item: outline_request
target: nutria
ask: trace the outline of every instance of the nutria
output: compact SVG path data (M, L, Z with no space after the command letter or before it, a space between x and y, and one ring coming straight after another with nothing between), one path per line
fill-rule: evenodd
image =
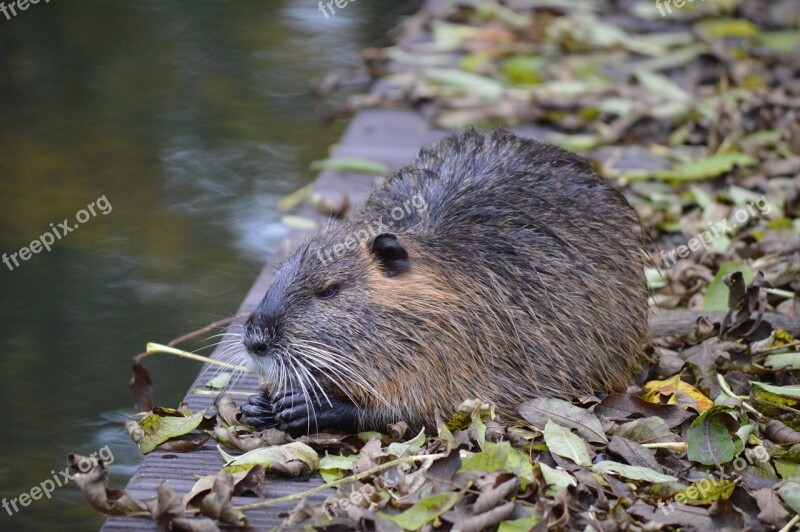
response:
M248 421L259 428L275 427L293 434L326 430L345 432L385 428L387 424L404 419L413 429L434 427L435 411L446 419L465 398L479 397L495 404L502 418L514 418L519 403L538 396L569 398L591 393L624 391L648 341L643 231L636 213L629 203L583 159L558 147L520 138L504 130L477 132L467 130L420 152L416 161L374 187L365 205L350 220L333 222L300 246L279 268L266 295L245 324L242 335L251 362L266 379L268 388L242 408Z

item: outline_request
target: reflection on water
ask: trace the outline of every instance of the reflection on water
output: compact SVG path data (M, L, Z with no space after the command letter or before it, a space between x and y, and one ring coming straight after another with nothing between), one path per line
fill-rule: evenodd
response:
M114 211L94 218L11 272L0 262L0 393L4 435L0 441L0 497L15 498L52 476L49 471L63 469L67 452L91 453L108 444L115 456L113 483L122 484L140 459L120 424L131 411L127 388L130 357L148 341L163 341L234 312L265 260L286 232L275 210L276 200L311 180L308 163L323 156L341 134L342 125L321 129L318 119L319 104L308 94L309 81L326 71L355 63L356 52L371 36L364 32L400 1L358 2L326 20L313 1L226 2L191 0L173 1L43 2L8 21L0 17L0 252L12 254L104 194ZM52 500L37 500L11 517L0 508L0 529L40 529L87 530L102 524L73 487L57 489ZM159 404L175 406L199 368L183 361L150 359Z

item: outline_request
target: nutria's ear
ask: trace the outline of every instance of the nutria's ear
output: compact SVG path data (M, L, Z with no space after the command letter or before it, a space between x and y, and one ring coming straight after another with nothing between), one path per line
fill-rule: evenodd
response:
M382 268L385 275L390 277L398 275L407 271L410 265L409 256L405 248L398 242L397 237L393 234L385 233L376 236L371 245L370 250L373 256Z

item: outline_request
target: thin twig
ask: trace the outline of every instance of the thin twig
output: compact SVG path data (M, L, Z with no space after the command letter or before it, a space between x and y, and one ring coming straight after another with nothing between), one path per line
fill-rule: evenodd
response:
M204 390L199 388L195 388L191 392L197 395L201 395L216 396L220 394L220 390ZM252 392L230 391L226 391L225 394L232 396L248 397L254 394Z
M399 458L393 461L382 464L363 472L328 483L311 489L304 492L293 494L282 497L262 501L242 506L235 507L237 510L244 511L289 501L298 500L318 492L344 484L361 480L374 474L389 468L402 464L425 460L434 460L446 457L448 454L426 454Z
M795 293L790 291L780 289L770 288L765 289L767 293L784 298L791 299L795 297Z
M800 514L798 514L787 523L787 525L782 528L779 532L789 532L792 528L794 526L799 522L800 522Z
M768 353L770 352L793 347L800 346L800 341L795 341L788 344L777 346L772 347L758 352L759 355Z
M166 345L172 347L201 335L212 331L217 328L230 323L239 317L244 318L248 315L235 315L212 323L204 327L178 337L169 341ZM154 354L147 351L135 355L133 358L135 362L139 362L143 359Z
M643 447L651 449L666 449L677 452L686 452L688 445L684 442L663 442L659 443L647 443L641 444Z

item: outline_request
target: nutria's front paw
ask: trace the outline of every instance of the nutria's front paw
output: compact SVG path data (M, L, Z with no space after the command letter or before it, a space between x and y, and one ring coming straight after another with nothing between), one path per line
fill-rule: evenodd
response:
M247 404L242 405L241 410L245 417L244 421L258 430L264 430L268 428L272 428L276 426L275 417L273 410L273 405L270 398L263 394L254 394L249 397Z
M317 397L312 394L310 398L300 389L290 388L281 395L272 399L274 422L275 427L294 436L333 430L340 433L351 433L357 431L358 408L347 399L328 394L327 398L323 396Z

